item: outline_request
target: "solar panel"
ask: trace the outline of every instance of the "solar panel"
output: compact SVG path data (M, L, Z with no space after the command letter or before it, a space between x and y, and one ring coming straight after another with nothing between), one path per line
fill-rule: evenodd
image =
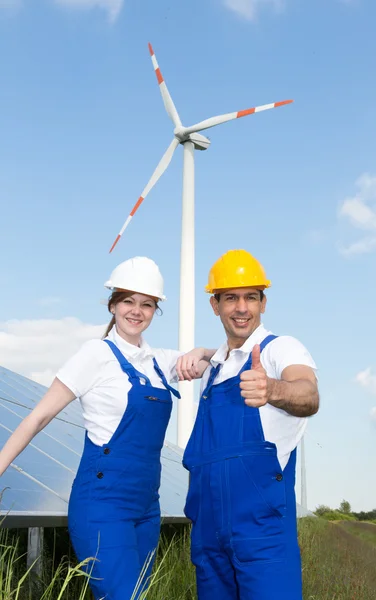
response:
M17 458L1 478L0 490L4 490L0 505L1 515L8 514L4 524L10 526L46 526L56 524L65 524L70 491L79 463L83 447L85 431L79 401L75 400L71 403L41 432L35 437L31 443ZM0 446L2 446L24 417L28 415L45 393L48 388L0 366ZM160 491L162 516L166 522L185 520L183 509L188 485L188 474L181 465L182 450L167 441L162 451L162 479Z

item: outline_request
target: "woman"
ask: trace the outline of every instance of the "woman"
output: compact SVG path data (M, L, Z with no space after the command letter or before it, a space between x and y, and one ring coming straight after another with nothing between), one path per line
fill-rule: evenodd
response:
M178 393L170 384L177 379L192 379L201 375L214 351L198 349L184 355L177 351L150 348L140 334L148 328L158 307L158 301L164 300L162 277L156 263L145 257L135 257L124 262L116 267L105 287L113 290L108 302L108 309L113 315L104 340L90 340L61 368L51 386L38 405L13 433L0 453L0 475L26 446L65 406L79 396L81 402L86 430L84 450L71 494L68 513L69 533L79 561L89 557L97 558L86 567L91 574L90 584L96 600L130 600L138 581L143 578L142 588L150 574L160 529L159 487L161 466L160 455L172 407L172 395L179 397Z

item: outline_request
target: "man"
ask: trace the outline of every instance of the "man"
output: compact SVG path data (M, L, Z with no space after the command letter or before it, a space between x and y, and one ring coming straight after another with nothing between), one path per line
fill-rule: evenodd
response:
M205 372L202 383L202 393L195 425L184 455L183 465L190 471L190 485L185 511L192 523L191 554L195 566L199 600L302 600L301 566L296 523L295 478L296 448L304 433L307 417L318 412L319 400L314 361L301 343L294 338L286 336L276 337L264 328L260 319L266 308L265 290L270 284L260 263L245 250L231 250L224 255L212 266L206 291L212 294L210 302L214 312L221 320L228 339L211 358L212 367Z

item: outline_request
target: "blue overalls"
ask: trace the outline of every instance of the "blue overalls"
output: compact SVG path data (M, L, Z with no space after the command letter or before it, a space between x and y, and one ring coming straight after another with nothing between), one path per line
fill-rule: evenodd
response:
M241 372L251 369L251 354L238 375L215 385L213 384L221 365L211 370L207 386L202 395L194 428L184 455L183 464L190 472L190 483L185 510L186 515L192 522L191 545L191 559L196 568L198 600L302 600L300 551L297 540L296 507L294 488L295 478L296 450L292 452L286 468L282 471L277 456L276 445L265 440L258 409L246 405L239 386ZM268 336L261 344L261 351L277 336Z
M171 393L180 398L179 393L170 386L154 358L154 367L166 389L152 386L149 379L133 367L110 340L104 340L114 353L122 369L127 375L132 386L128 393L128 403L122 418L110 441L102 446L95 445L86 434L83 454L71 494L68 515L69 533L79 562L91 556L98 560L89 563L86 569L91 574L90 585L96 600L127 600L131 598L144 565L151 560L143 578L143 584L150 575L153 562L152 554L157 547L160 529L159 489L161 468L160 455L172 407ZM141 384L140 378L145 379L146 385Z

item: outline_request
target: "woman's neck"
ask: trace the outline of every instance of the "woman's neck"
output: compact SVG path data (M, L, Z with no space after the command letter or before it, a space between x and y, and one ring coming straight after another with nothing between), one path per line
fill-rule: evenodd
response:
M141 335L134 336L130 336L128 335L124 332L118 329L118 328L115 324L116 331L119 336L120 337L128 343L135 346L140 347L141 345Z

